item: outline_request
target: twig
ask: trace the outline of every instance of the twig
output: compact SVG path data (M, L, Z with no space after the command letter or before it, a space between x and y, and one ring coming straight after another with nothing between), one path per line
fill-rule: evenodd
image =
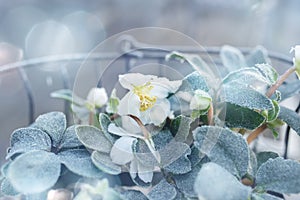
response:
M159 153L160 152L156 151L155 146L151 137L151 135L139 118L133 115L127 115L130 117L135 120L140 127L143 133L144 137L143 139L146 144L151 152L155 158L159 163L161 162L161 158Z
M210 106L210 108L209 108L207 116L208 118L208 125L213 125L213 119L214 113L213 104L211 101Z
M267 97L271 97L274 93L291 74L295 72L296 68L295 66L294 66L290 68L282 75L280 77L276 82L268 91L266 94Z
M266 126L268 125L264 124L263 125L254 130L247 138L247 143L249 144L256 138L258 138L256 137L268 127Z
M94 119L94 114L91 110L89 113L89 125L93 125Z
M266 94L266 96L270 98L275 92L283 83L291 74L295 72L296 68L295 66L294 66L290 68L282 74L276 82L276 83L272 85L269 89ZM267 127L265 123L264 125L263 125L256 129L251 133L250 134L247 139L248 144L250 144L253 140L259 136L261 132L263 132Z

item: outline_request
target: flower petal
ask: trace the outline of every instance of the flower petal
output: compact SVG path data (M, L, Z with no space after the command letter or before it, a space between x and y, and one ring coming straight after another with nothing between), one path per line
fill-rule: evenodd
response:
M158 98L166 98L169 94L170 93L174 93L178 90L182 83L182 81L180 80L175 81L171 81L166 78L157 78L151 82L154 87L153 88L151 92L151 95L153 95L157 97Z
M129 172L132 179L135 179L137 175L138 171L138 161L135 159L133 159L130 164Z
M141 133L141 129L135 120L128 116L122 116L122 126L128 133L142 135Z
M133 92L129 92L120 100L118 108L118 114L122 116L122 115L126 115L130 114L139 117L140 109L139 111L140 106L140 102L138 96L136 96Z
M148 82L152 80L157 78L156 76L150 75L145 75L138 73L127 73L129 74L119 75L119 81L122 86L123 87L127 89L132 90L133 88L133 86L139 86L143 85Z
M119 138L114 144L111 150L110 155L111 158L113 163L120 165L124 165L128 163L133 160L134 157L132 149L132 145L134 144L137 139L132 137L124 137L126 136Z
M137 164L138 170L138 175L140 179L146 183L148 183L152 181L153 177L153 168L147 167L146 167L139 162L138 161L138 166Z
M152 123L157 126L164 122L167 117L173 113L170 110L170 104L168 100L166 99L164 99L159 101L151 108L150 112L150 116L151 122Z
M115 135L122 136L128 136L128 132L122 128L117 126L113 123L110 123L108 127L108 132L109 132Z

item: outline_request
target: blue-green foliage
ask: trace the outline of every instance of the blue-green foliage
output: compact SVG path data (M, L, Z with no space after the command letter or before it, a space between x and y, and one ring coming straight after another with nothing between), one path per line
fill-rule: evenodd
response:
M78 139L75 132L75 125L67 128L65 115L60 112L51 112L40 116L36 120L30 127L17 129L11 136L11 145L8 152L7 157L11 160L6 168L7 173L4 174L4 181L2 182L1 191L6 194L15 194L17 193L34 194L40 193L49 189L55 184L56 184L61 174L62 164L73 173L85 177L101 177L103 173L93 165L90 155Z
M67 127L66 116L60 112L52 112L39 116L31 126L15 130L12 135L7 157L8 161L1 169L1 193L10 196L25 194L27 199L43 199L51 188L66 187L63 179L69 174L75 176L75 183L80 176L86 178L76 183L74 199L99 199L125 200L138 199L145 200L174 199L185 200L190 199L237 200L273 200L280 199L272 194L277 193L283 194L300 193L300 162L280 158L277 153L269 152L254 153L250 148L242 134L235 132L237 130L242 133L264 126L274 129L280 120L284 121L300 135L300 118L297 113L279 105L281 91L283 100L299 92L299 82L287 82L275 94L267 96L267 92L278 79L279 75L271 65L265 49L261 47L255 48L247 57L239 50L230 46L224 46L219 54L224 68L220 72L197 55L173 52L168 57L189 63L195 71L182 79L182 84L175 94L170 94L167 98L176 117L169 118L159 126L151 124L140 125L141 133L133 133L122 128L122 118L114 113L96 113L93 120L99 120L94 126L82 125ZM74 109L83 109L82 116L88 117L89 112L85 107L85 100L75 97L70 90L61 90L52 94L52 96L70 101ZM191 103L196 90L201 90L212 99L208 108L193 116ZM104 177L122 177L123 173L132 179L125 184L136 185L135 189L146 186L145 190L138 191L117 185L113 188Z

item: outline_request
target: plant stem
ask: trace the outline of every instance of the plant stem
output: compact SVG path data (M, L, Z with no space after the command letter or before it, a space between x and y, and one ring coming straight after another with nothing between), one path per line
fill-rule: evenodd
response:
M137 123L140 127L144 136L145 139L149 139L151 136L150 134L144 125L139 118L133 115L129 114L128 116L130 117L137 122Z
M247 138L247 143L250 144L253 140L257 138L259 134L263 132L267 127L266 123L265 125L264 123L263 125L254 130Z
M139 118L133 115L127 115L136 121L140 127L143 133L144 137L145 138L142 138L146 144L153 155L159 163L161 162L161 158L159 153L160 152L156 151L154 143L151 137L151 135Z
M297 67L293 66L283 73L276 82L276 83L271 86L268 91L267 90L266 96L270 98L275 92L283 83L291 74L295 72L296 68ZM260 133L264 131L267 127L267 125L265 124L256 129L251 133L250 134L247 139L248 144L249 144L256 138L260 135Z
M213 125L213 119L214 113L213 104L211 101L210 106L210 108L209 108L207 116L208 118L208 125Z
M271 97L274 93L291 74L295 72L296 68L295 66L294 66L290 68L285 72L280 77L272 87L270 87L270 88L266 94L267 97Z
M89 125L93 125L94 118L94 114L91 110L89 113Z

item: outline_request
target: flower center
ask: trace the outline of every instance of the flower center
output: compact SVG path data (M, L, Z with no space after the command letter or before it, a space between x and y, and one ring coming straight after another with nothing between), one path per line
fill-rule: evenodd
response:
M150 108L153 107L156 101L157 97L156 96L152 96L151 97L150 92L153 88L153 87L150 82L147 82L146 84L139 86L134 86L133 92L139 97L140 103L140 111L145 111Z

